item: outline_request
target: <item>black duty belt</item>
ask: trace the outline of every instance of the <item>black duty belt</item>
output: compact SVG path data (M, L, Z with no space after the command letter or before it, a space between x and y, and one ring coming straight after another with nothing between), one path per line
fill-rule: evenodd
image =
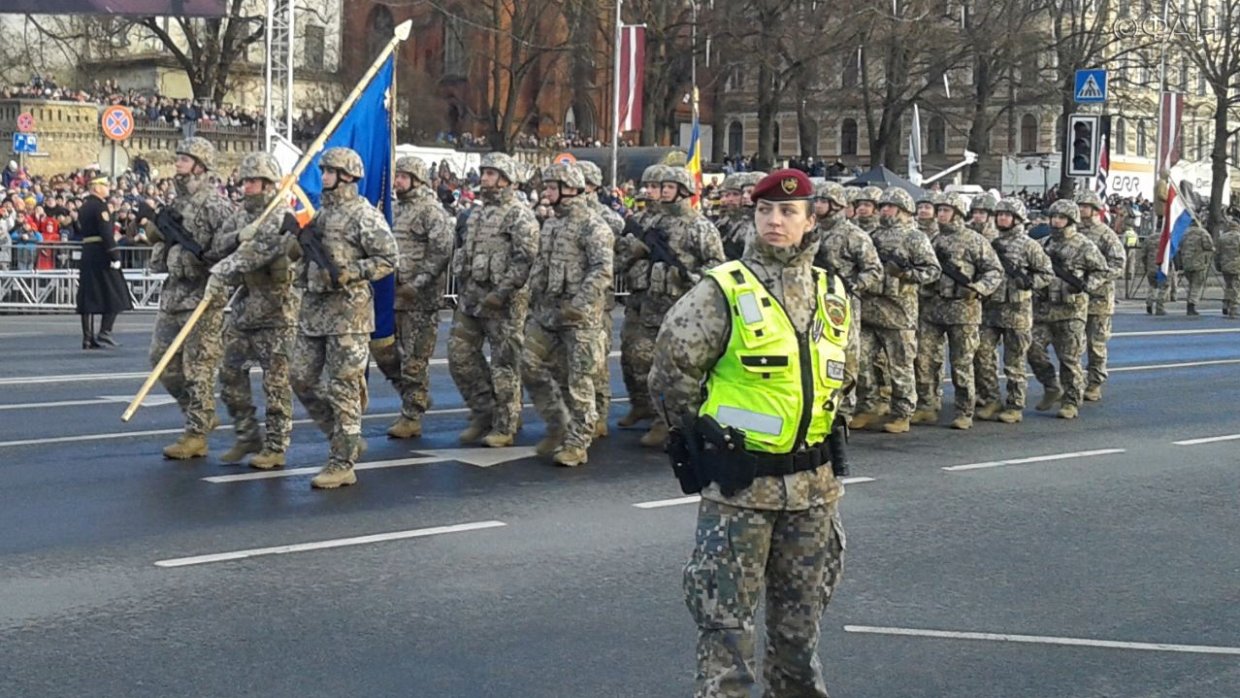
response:
M826 442L818 445L808 447L802 450L786 454L774 454L749 451L746 453L755 460L757 476L782 476L816 469L830 463L829 451Z

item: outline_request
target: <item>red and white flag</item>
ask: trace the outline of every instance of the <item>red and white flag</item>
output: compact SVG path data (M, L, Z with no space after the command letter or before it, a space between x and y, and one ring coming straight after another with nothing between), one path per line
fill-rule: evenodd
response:
M1157 155L1157 174L1168 171L1178 163L1182 155L1182 119L1184 107L1184 95L1180 93L1165 92L1161 95L1159 119L1159 141Z
M619 131L623 132L641 130L645 40L643 26L622 25L620 29L619 62Z
M1098 172L1094 179L1094 190L1099 196L1104 206L1099 212L1099 221L1108 225L1112 222L1109 207L1107 202L1110 149L1110 117L1105 117L1100 120L1099 157Z

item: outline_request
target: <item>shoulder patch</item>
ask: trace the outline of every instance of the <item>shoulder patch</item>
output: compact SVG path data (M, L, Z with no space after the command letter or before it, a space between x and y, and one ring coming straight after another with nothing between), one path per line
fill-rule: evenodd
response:
M830 294L824 296L823 303L824 311L830 321L836 326L842 325L845 321L847 317L847 308L841 298Z

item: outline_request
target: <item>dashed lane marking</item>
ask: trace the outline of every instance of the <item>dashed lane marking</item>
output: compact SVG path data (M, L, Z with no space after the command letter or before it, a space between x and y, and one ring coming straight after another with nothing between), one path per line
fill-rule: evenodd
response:
M1232 434L1230 435L1225 435L1209 437L1191 439L1173 442L1174 445L1181 446L1194 446L1236 440L1240 440L1240 434Z
M1126 449L1100 449L1094 450L1036 456L1023 458L984 462L943 467L942 470L953 472L965 471L1015 465L1083 458L1124 453Z
M699 495L691 495L689 496L636 503L632 504L633 507L641 509L654 509L696 503L701 499ZM877 481L875 478L856 476L841 478L840 481L843 485L865 483Z
M944 639L985 641L1100 648L1179 653L1240 656L1240 647L1193 645L1102 640L1095 639L982 632L949 631L928 629L850 625L845 625L844 630L851 633Z

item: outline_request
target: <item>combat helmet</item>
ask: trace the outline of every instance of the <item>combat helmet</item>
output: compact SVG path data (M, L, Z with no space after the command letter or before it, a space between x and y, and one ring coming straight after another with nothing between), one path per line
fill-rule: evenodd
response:
M724 179L720 187L720 192L728 191L739 192L744 188L745 177L745 173L733 173L727 175Z
M677 184L685 195L690 195L694 194L696 190L696 186L688 170L682 167L665 166L660 182L663 183L673 183Z
M883 190L876 186L871 185L862 188L854 200L854 205L857 203L868 201L876 205L878 204L883 195Z
M952 208L956 213L956 215L962 218L966 216L968 212L964 198L959 193L944 193L936 203L936 208L940 206L944 206Z
M324 152L319 162L319 168L332 168L337 170L341 173L352 177L357 180L364 179L364 166L360 155L350 148L338 147L328 149Z
M1007 197L998 202L995 208L995 213L1005 212L1011 214L1016 221L1022 223L1028 220L1026 204L1020 199L1015 197Z
M601 168L594 162L587 160L580 160L575 164L583 176L586 185L600 188L603 184L603 174Z
M936 197L940 194L923 188L920 195L915 198L915 204L919 205L925 203L933 205L931 206L937 205Z
M882 205L891 204L910 214L915 213L916 209L912 195L903 189L898 187L890 187L880 195L877 204Z
M177 155L185 155L193 158L205 169L209 171L213 169L216 152L215 146L209 141L201 137L190 137L179 142L175 151Z
M551 182L557 182L562 186L581 190L585 190L586 180L580 168L576 165L569 163L554 163L544 167L541 172L541 178L544 184Z
M421 183L426 184L430 184L429 168L426 162L420 158L415 156L402 156L396 161L395 172L407 174L414 180Z
M1079 224L1080 220L1079 209L1077 203L1070 199L1059 199L1051 204L1048 210L1048 216L1054 216L1058 215L1066 217L1073 225Z
M1084 189L1076 193L1075 200L1078 205L1082 205L1091 206L1096 211L1101 211L1104 207L1103 201L1097 192L1088 189Z
M997 203L996 199L991 193L983 193L973 198L969 208L969 212L977 210L981 210L992 214L996 209Z
M826 181L819 184L815 187L815 194L816 198L827 201L839 207L845 207L848 203L848 199L845 187L837 182L831 181Z
M519 179L515 161L508 154L501 152L491 152L483 155L480 163L479 170L488 169L496 170L497 172L511 183L517 183Z
M239 168L238 175L241 180L254 179L262 179L272 183L279 182L282 177L280 165L272 155L264 152L255 152L247 155L242 161Z

